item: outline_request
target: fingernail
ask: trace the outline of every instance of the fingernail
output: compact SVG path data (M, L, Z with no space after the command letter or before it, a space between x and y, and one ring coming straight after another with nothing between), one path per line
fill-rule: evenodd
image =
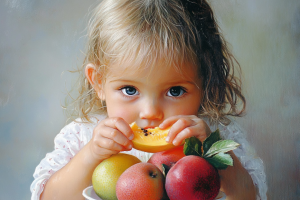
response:
M176 145L177 141L175 139L173 142L173 145L177 146Z
M127 146L128 149L131 149L132 147L131 143L130 145Z
M129 140L132 140L134 137L133 133L129 138Z
M170 138L168 135L166 138L166 142L169 142Z

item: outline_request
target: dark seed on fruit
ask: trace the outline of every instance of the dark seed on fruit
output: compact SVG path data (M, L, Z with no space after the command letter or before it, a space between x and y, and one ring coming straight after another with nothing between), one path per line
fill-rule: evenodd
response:
M143 135L148 136L148 134L146 133Z

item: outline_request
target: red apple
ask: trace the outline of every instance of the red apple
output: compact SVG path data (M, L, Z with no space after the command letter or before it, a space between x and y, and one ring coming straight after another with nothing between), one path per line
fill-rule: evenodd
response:
M148 200L158 200L163 199L165 194L164 183L164 177L161 171L154 165L150 163L139 163L130 167L122 173L117 182L116 189L116 193L118 200L135 200L139 199Z
M167 166L171 167L179 160L185 156L185 155L183 152L183 150L184 146L179 146L179 147L169 150L155 153L152 155L148 161L148 163L151 163L155 165L162 171L162 164L166 164Z
M179 160L169 171L166 178L166 183L165 185L167 194L170 200L212 200L218 195L220 187L220 180L218 172L210 163L203 158L197 156L189 155L191 156L186 156Z

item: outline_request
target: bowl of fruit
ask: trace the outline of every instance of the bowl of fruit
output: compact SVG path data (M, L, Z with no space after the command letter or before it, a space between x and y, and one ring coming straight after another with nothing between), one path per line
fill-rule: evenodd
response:
M214 132L203 142L194 137L186 139L183 146L174 147L165 151L160 151L153 154L147 163L141 161L133 155L120 153L114 155L100 163L95 169L92 178L92 185L83 191L83 196L88 200L125 200L136 199L159 200L193 199L198 200L222 200L226 198L226 195L220 191L220 177L218 173L218 169L224 169L229 165L233 165L230 155L225 153L236 148L239 144L229 140L221 140L218 130ZM150 150L146 145L145 150Z

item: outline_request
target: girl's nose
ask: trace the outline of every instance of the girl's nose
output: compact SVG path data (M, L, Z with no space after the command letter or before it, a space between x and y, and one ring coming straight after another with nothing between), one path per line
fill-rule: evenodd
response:
M163 118L163 111L160 106L158 101L156 100L149 100L151 101L144 102L142 103L140 113L140 117L141 119L156 120L162 120Z

